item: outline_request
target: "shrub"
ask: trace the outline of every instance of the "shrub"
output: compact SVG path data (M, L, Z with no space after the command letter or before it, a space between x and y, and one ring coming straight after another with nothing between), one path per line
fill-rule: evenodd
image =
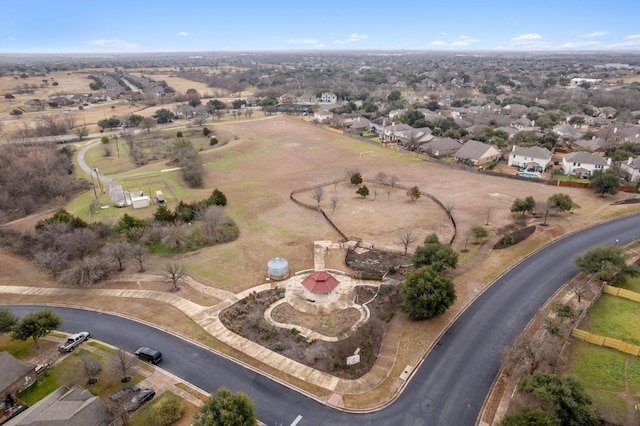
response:
M282 351L286 348L285 347L284 343L280 342L277 342L273 344L272 348L276 351Z
M510 235L505 235L501 237L500 242L501 243L505 245L510 245L515 244L515 240L514 236Z
M210 137L210 146L214 146L214 145L218 144L218 141L216 137L212 137L211 139Z
M397 273L396 272L396 267L392 265L388 267L388 273L393 274Z
M291 333L297 335L301 333L301 331L295 327L292 327L290 330Z
M564 303L558 302L557 302L553 304L552 308L558 317L563 318L574 318L576 315L576 313L572 306Z

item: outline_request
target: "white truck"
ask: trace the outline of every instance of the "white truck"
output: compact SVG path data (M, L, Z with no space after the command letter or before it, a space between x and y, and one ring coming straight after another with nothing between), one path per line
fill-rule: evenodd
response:
M85 331L81 332L70 335L67 339L63 344L59 346L58 350L61 352L71 352L84 341L90 338L90 333Z

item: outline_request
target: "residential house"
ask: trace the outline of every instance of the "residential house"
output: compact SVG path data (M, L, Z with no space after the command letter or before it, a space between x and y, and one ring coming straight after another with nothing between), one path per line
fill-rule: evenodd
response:
M620 172L628 181L633 182L640 182L640 158L629 157L627 161L620 163Z
M520 118L510 123L510 126L518 130L519 131L540 131L540 127L536 125L535 121L534 120L530 120L526 118Z
M72 387L62 386L6 423L5 426L82 426L90 425L95 426L110 426L116 424L115 417L100 397L94 396L91 392L76 385Z
M552 158L552 153L547 148L536 146L516 148L515 148L509 153L508 162L509 166L521 168L527 171L537 172L539 173L545 171Z
M321 110L314 112L314 122L321 124L326 124L330 122L334 115L334 113L330 111L324 110Z
M564 140L574 140L579 139L582 135L574 126L564 123L566 124L560 124L553 127L552 131L558 135L558 136Z
M4 398L5 394L14 394L30 382L35 371L34 369L35 365L14 358L9 352L4 351L0 353L0 397Z
M434 137L431 141L424 143L420 146L420 151L421 151L430 155L437 158L444 157L448 157L453 155L461 148L462 144L457 140L452 138Z
M284 93L286 94L282 94L279 98L279 102L282 104L292 104L296 102L296 96L290 93Z
M584 152L574 152L563 155L562 166L565 174L582 178L588 178L596 171L602 171L608 169L610 165L611 159L606 159L594 153Z
M393 120L395 118L403 114L408 110L404 109L395 109L397 110L393 110L388 113L388 117Z
M593 138L585 140L586 139L581 139L573 142L572 145L574 149L578 149L587 151L595 153L603 157L606 155L607 149L609 144L606 140L594 136Z
M474 140L468 140L454 155L455 159L460 162L463 162L477 166L486 163L493 161L497 161L501 156L500 151L493 146Z
M416 149L425 142L428 142L434 138L430 128L416 128L406 125L401 125L404 127L395 130L394 137L398 144L410 150Z
M358 134L369 129L370 125L370 120L362 116L358 116L347 119L343 121L343 127L346 127L350 133Z
M337 95L331 92L324 92L321 94L320 101L322 103L327 103L334 104L336 103L338 99Z
M518 134L518 130L512 127L508 126L501 126L494 129L497 131L502 131L506 133L507 133L509 139L511 139L517 132Z
M512 117L522 117L527 112L528 108L527 106L519 104L510 104L503 107L503 111L507 114Z

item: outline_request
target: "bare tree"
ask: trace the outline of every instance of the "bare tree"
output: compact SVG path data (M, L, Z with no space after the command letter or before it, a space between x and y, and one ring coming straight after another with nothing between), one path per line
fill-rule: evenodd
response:
M210 240L214 239L219 226L227 222L226 212L220 206L212 205L203 210L196 215L202 225L201 229L204 237Z
M144 272L145 268L144 267L144 262L146 258L150 251L143 245L139 244L134 244L131 248L131 254L138 264L139 266L138 272Z
M576 296L578 296L578 303L582 302L581 301L581 299L587 292L587 290L582 284L572 285L571 289Z
M379 172L375 175L375 179L380 185L384 185L387 181L388 178L385 172Z
M387 195L387 200L389 200L394 190L393 187L387 187L387 189L385 191Z
M165 272L165 277L168 281L172 283L172 291L179 291L178 281L186 276L186 271L185 266L181 264L171 263L166 266Z
M115 262L119 271L124 271L124 261L130 254L132 248L131 244L125 241L115 241L117 242L108 243L104 246L102 250L106 257Z
M339 201L338 197L334 195L334 196L331 197L330 204L332 211L332 213L334 213Z
M59 281L69 284L82 287L88 286L106 277L111 270L106 262L101 258L94 256L87 256L76 262L74 266L62 272L59 277Z
M398 183L399 179L396 175L393 175L389 178L388 183L392 186L390 187L395 188L395 185Z
M37 266L47 271L56 279L59 273L68 267L68 262L66 254L59 250L49 249L48 249L34 253L34 261Z
M487 226L489 225L490 217L492 210L491 208L487 208L486 215L486 220L485 225Z
M311 196L311 198L315 200L316 201L318 206L319 206L321 202L324 197L324 191L321 185L316 185L312 191Z
M404 228L399 231L398 239L404 248L404 254L407 255L408 247L415 242L417 238L412 228Z
M122 374L121 382L124 383L131 381L132 377L129 373L130 371L137 362L137 358L136 358L128 352L120 348L117 353L118 357L118 366Z
M89 353L85 352L80 353L80 358L85 372L87 376L87 385L91 385L97 383L98 379L97 375L98 376L102 369L100 362Z
M189 238L188 225L184 224L170 224L170 225L162 227L162 235L161 239L163 243L172 248L178 249L188 244Z

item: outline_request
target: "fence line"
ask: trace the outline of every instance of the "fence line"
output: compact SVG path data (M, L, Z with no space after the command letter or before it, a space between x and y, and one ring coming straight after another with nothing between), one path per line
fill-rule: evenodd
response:
M640 293L634 292L626 289L605 285L603 292L607 294L619 297L637 302L640 302Z
M640 346L625 342L621 340L599 335L585 331L580 329L574 328L571 335L574 337L592 344L617 350L621 352L636 356L640 356Z

